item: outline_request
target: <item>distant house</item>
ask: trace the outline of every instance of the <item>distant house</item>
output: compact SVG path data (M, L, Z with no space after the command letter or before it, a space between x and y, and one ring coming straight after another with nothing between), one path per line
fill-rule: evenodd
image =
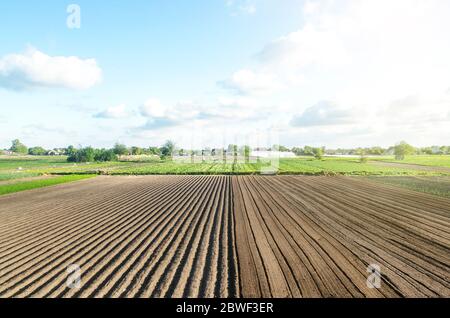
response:
M0 154L5 155L13 155L13 152L9 150L4 149L6 150L2 150L1 149Z
M433 146L431 147L432 153L433 154L442 154L442 151L439 146Z
M55 149L47 151L46 155L53 156L60 156L61 154L61 152L59 150Z

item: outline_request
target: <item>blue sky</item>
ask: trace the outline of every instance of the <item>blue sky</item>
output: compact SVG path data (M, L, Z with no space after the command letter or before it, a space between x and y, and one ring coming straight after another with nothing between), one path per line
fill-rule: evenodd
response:
M47 0L37 3L26 1L1 1L0 7L0 148L8 147L12 139L19 138L29 146L59 147L74 144L108 147L118 141L139 146L157 145L170 138L185 147L207 144L213 146L231 141L238 135L251 135L260 130L276 133L281 143L291 146L305 144L348 147L362 145L388 145L404 139L419 145L444 144L450 135L450 68L448 58L450 43L445 31L449 29L450 5L441 1L417 1L412 5L406 0L391 2L312 0L225 0L117 1L95 0L67 2ZM72 2L80 7L81 29L67 28L67 6Z

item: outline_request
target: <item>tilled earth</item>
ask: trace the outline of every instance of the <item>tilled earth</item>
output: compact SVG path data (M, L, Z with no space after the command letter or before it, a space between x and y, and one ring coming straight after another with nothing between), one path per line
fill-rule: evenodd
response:
M450 200L356 178L291 176L163 176L105 177L87 180L8 195L0 197L0 297L440 297L450 297ZM367 267L372 264L380 268L380 288L368 288L367 279L374 274ZM80 285L67 287L73 273L66 269L74 264L81 268Z

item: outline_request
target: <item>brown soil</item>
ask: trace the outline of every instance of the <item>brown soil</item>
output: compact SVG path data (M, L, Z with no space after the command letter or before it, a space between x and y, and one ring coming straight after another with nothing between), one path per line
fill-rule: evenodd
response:
M237 241L241 290L244 297L396 297L423 297L450 296L450 200L397 188L345 177L296 177L292 176L262 177L235 177L233 184L236 205ZM369 289L366 284L368 264L381 265L382 285L381 289Z
M450 297L450 200L358 179L342 177L262 176L181 176L102 177L0 197L0 297L301 297ZM369 289L366 284L368 264L381 265L382 284L380 289ZM70 289L66 285L69 264L76 264L82 268L82 288Z

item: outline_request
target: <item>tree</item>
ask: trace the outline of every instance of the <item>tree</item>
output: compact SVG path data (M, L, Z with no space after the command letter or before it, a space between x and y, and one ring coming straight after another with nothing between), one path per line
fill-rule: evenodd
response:
M368 152L371 155L381 155L386 151L383 148L379 147L373 147L369 149Z
M77 152L78 156L78 162L91 162L95 161L95 156L96 152L94 148L90 147L86 147L81 149Z
M229 144L227 148L227 151L232 154L235 155L237 155L238 150L238 146L234 144Z
M314 154L314 148L313 148L309 146L305 146L303 152L304 155L307 156L313 156Z
M173 153L175 149L175 143L169 140L167 141L166 141L164 145L160 148L161 157L162 159L165 158L172 156Z
M70 162L77 162L77 152L78 150L73 146L71 145L67 147L66 154L68 156L67 161Z
M233 156L233 163L235 164L237 163L238 151L238 145L234 144L229 144L227 150L229 154L230 152Z
M10 149L10 151L15 152L13 153L23 154L27 154L28 150L28 148L17 139L16 139L12 141L12 145Z
M245 161L245 163L249 163L250 162L250 158L251 150L250 146L246 145L244 145L243 147L242 145L241 151L244 157Z
M160 149L157 147L149 147L148 150L149 153L153 155L158 155L159 157L160 153Z
M321 147L317 148L312 148L312 152L313 152L315 158L319 160L322 159L323 155L323 148L319 148Z
M133 146L131 149L131 154L134 155L142 155L144 153L143 149L139 147Z
M282 152L290 152L290 149L282 145L274 145L274 148L279 151Z
M365 163L369 160L368 159L366 155L366 149L362 148L360 148L356 150L356 152L360 157L359 159L360 163Z
M110 161L117 161L118 159L117 155L113 152L115 151L111 149L108 150L102 149L101 150L97 150L94 158L96 162L97 161L103 162Z
M404 141L403 141L399 143L394 147L394 151L395 159L398 160L404 160L405 156L412 154L415 150L415 148Z
M113 150L115 154L120 156L121 155L127 155L129 154L129 150L128 149L124 144L116 143L114 146Z
M76 152L76 148L72 145L71 145L67 147L66 150L65 154L69 156L73 155L74 152Z
M296 156L302 156L304 153L303 149L298 147L294 147L293 146L292 151Z
M71 154L68 156L67 161L70 162L91 162L95 161L95 157L97 152L94 148L90 147L85 147L87 148L84 148L72 150Z
M38 147L33 147L28 149L28 153L29 155L40 156L45 155L47 151L42 147L36 146Z

